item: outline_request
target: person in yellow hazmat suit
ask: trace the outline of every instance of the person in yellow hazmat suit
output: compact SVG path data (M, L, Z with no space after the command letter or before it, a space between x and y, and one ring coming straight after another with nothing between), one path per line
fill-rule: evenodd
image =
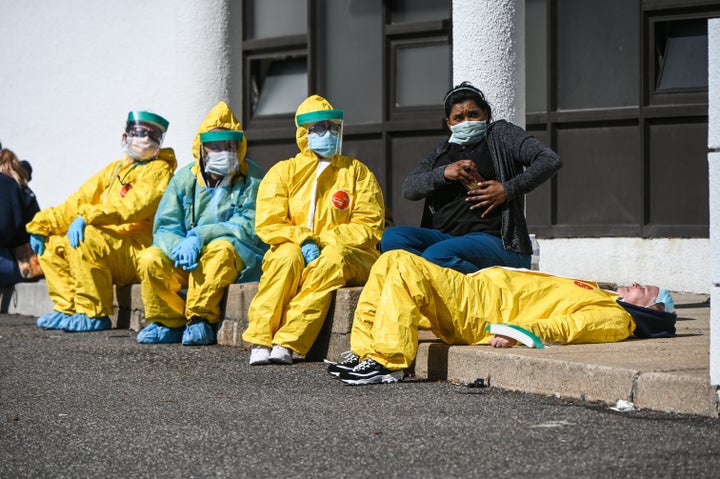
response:
M249 363L253 365L273 363L291 364L294 354L306 355L320 331L335 291L343 286L364 284L371 268L379 254L376 247L384 228L384 202L380 186L372 172L359 160L341 154L343 111L334 109L326 99L314 94L302 102L296 112L296 139L300 152L294 157L276 164L267 173L260 186L257 204L256 233L271 248L264 257L258 291L248 310L249 323L242 340L252 344Z
M668 291L654 286L636 284L611 292L600 289L595 282L564 278L534 271L497 267L490 267L468 275L438 266L419 256L398 249L382 254L374 266L357 304L351 334L351 352L345 353L343 361L329 365L328 372L347 383L352 385L397 382L403 378L403 369L409 367L417 353L419 324L427 321L432 332L446 344L488 344L494 347L511 347L517 342L509 337L491 334L486 328L492 323L508 323L527 329L545 343L597 343L622 341L634 333L640 337L674 337L676 316L672 297Z
M47 329L60 329L72 332L105 330L112 326L109 317L113 312L113 284L122 285L139 282L136 271L138 253L152 243L152 222L156 209L177 165L172 148L160 148L169 124L166 119L154 113L145 111L131 111L128 115L122 144L126 154L124 159L111 163L87 181L61 205L40 210L26 227L33 251L38 255L46 279L50 297L55 304L52 312L37 319L38 326Z
M246 157L247 141L238 120L225 102L219 102L208 114L200 126L192 147L194 162L180 169L172 179L160 203L155 217L153 246L140 253L138 266L147 325L137 336L137 342L147 344L180 342L184 345L203 345L216 343L216 328L220 320L220 304L226 287L233 282L257 281L260 275L262 258L267 248L258 238L254 230L257 190L263 175L261 168ZM184 300L179 293L182 288L188 289Z

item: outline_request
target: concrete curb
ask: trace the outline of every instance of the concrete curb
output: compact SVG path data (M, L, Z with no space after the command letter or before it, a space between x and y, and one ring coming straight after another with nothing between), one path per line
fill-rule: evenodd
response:
M613 404L620 400L629 401L639 408L712 417L718 417L718 401L717 388L709 384L707 376L696 376L578 362L562 359L532 357L513 353L514 349L506 351L489 349L481 346L450 346L437 342L427 342L420 345L415 366L416 377L462 383L471 383L481 378L486 385L510 390L569 398L585 401Z

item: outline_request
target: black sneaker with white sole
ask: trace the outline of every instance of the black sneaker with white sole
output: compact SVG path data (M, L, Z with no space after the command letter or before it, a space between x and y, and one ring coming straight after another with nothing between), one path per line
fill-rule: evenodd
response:
M344 371L339 374L338 378L348 385L360 385L384 383L395 383L402 380L405 373L401 370L391 370L371 359L365 359L350 371Z
M343 360L339 362L333 362L326 360L324 361L328 364L328 373L336 377L342 372L346 371L350 371L359 364L359 356L349 351L347 351L340 354L342 358L343 356Z

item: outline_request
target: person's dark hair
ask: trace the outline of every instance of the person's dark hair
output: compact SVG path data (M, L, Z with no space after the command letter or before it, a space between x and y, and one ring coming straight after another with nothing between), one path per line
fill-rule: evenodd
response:
M14 179L19 186L23 188L27 186L28 178L28 172L10 149L2 149L0 152L0 173L1 173Z
M492 117L492 110L490 105L487 101L482 91L475 87L469 81L465 81L450 90L445 96L443 102L446 117L449 117L452 106L456 104L464 102L468 100L473 100L480 108L484 110L487 116L487 120L490 121Z
M29 161L25 160L20 160L21 165L24 167L28 174L27 175L27 182L31 181L33 169Z

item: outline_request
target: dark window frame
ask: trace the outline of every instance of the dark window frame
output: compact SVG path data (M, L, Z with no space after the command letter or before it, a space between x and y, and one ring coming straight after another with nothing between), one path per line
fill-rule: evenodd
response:
M379 145L376 157L384 159L376 174L381 184L388 209L411 210L404 202L393 205L393 186L390 177L396 169L393 159L393 143L397 138L445 135L444 113L441 102L444 91L436 92L437 104L394 108L394 94L396 59L392 49L399 45L408 46L448 43L452 59L452 18L437 20L425 20L413 22L390 23L391 0L380 0L382 5L382 19L381 64L382 106L380 121L354 124L345 122L343 133L345 145L362 142L373 143ZM251 103L251 61L264 58L281 57L289 53L306 54L308 73L307 92L323 95L327 85L323 84L318 66L323 62L322 49L316 47L322 39L322 33L319 29L326 12L323 7L324 2L333 0L307 0L307 34L257 39L244 39L242 46L243 62L243 122L249 141L248 148L260 152L266 149L272 151L287 147L289 151L295 148L295 136L294 115L253 116L249 110ZM249 1L244 1L243 6L244 32L247 32L247 22L251 20ZM275 161L260 155L261 163ZM424 151L417 158L418 163L429 151ZM452 63L449 72L452 79Z
M243 71L243 84L242 89L243 107L243 123L245 130L253 132L253 138L259 139L266 137L286 136L288 129L288 124L292 124L294 113L256 116L251 113L252 97L252 61L275 58L300 57L304 56L307 60L308 82L307 88L309 92L313 79L311 72L310 40L308 38L313 30L312 14L314 1L308 0L307 34L286 35L282 36L258 39L248 39L247 35L250 30L249 23L253 17L252 13L253 1L245 0L243 4L243 41L242 45Z
M420 117L435 116L439 114L444 116L444 112L440 101L435 104L408 106L404 106L398 105L396 94L398 86L398 77L397 73L398 53L401 49L410 48L416 48L429 46L446 45L449 41L449 35L435 35L419 38L390 38L386 41L389 52L389 83L388 92L389 100L386 104L388 108L386 114L386 118L391 121L396 121L409 120ZM440 98L444 92L438 92L435 97Z
M713 13L693 13L687 14L675 13L667 14L660 12L645 12L644 27L647 33L644 38L646 62L644 66L647 73L644 100L644 105L655 105L700 104L708 104L708 87L691 87L672 90L659 90L657 86L658 72L661 68L656 61L656 53L658 36L657 25L662 24L692 20L707 20L707 15ZM720 10L717 10L714 15L720 15Z
M264 53L259 52L249 53L245 56L245 62L244 67L248 74L244 83L244 104L247 105L246 112L245 124L252 128L274 127L278 126L280 122L284 122L293 117L293 113L284 113L257 115L252 111L252 105L253 101L252 94L252 80L254 71L253 62L260 60L278 59L279 60L307 58L307 54L304 48L299 50L283 50L282 52Z
M587 126L614 127L631 124L639 127L639 141L641 176L639 187L642 200L642 219L636 224L620 223L609 225L581 224L558 224L558 184L557 177L550 181L550 185L530 194L528 201L538 201L549 208L549 213L535 208L536 214L528 219L530 229L541 237L619 237L623 236L640 237L691 237L707 238L709 234L709 217L706 224L654 224L650 174L652 163L650 156L651 126L664 122L675 122L681 126L707 122L708 93L707 88L690 88L674 91L657 92L655 88L656 75L654 45L655 37L655 26L661 22L705 19L720 16L720 2L704 0L637 0L640 11L638 30L640 78L638 106L561 111L557 107L557 41L555 37L557 18L557 0L547 0L547 14L546 106L545 111L528 113L525 118L528 131L548 140L551 147L557 148L557 129ZM573 161L572 157L564 160Z

